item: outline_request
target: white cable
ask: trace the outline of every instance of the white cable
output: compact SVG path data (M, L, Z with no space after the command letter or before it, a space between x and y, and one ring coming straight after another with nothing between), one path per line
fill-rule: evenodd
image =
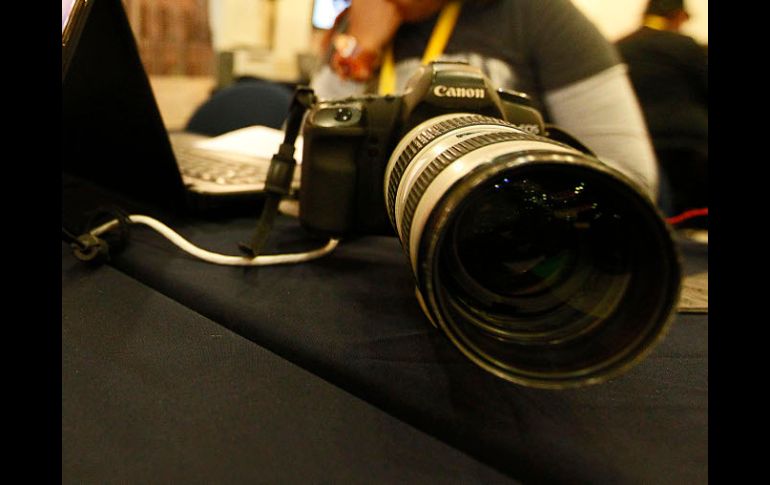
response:
M260 255L254 258L250 258L243 256L232 256L215 253L199 248L188 241L160 221L144 215L129 215L129 219L132 223L145 225L158 232L184 251L200 259L214 264L236 266L262 266L286 264L294 264L308 261L322 257L330 253L337 247L339 240L332 239L322 248L306 252L275 255ZM119 224L116 218L90 231L91 235L98 236Z

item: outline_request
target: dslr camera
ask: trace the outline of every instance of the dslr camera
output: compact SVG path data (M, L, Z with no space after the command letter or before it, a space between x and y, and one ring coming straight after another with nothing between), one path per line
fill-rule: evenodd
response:
M681 272L677 251L668 227L651 200L635 182L597 158L577 140L556 127L547 125L526 94L495 88L481 71L464 63L433 62L414 74L402 95L370 95L315 102L304 119L299 207L301 224L312 233L338 238L354 235L397 235L414 275L418 301L425 314L467 358L490 373L516 384L547 388L564 388L600 382L619 374L641 360L664 335L672 319L680 288Z

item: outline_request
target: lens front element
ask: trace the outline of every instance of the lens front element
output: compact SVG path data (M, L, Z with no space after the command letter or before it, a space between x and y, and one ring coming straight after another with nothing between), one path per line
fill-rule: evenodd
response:
M455 126L435 136L403 161L403 153L394 152L391 163L402 159L401 177L386 179L386 193L393 194L387 202L403 246L411 263L427 314L466 356L483 368L506 380L535 387L562 388L599 382L618 374L640 360L665 332L679 292L678 258L667 228L648 198L620 173L575 149L495 123L485 126L457 114ZM404 138L419 137L427 130L424 122Z

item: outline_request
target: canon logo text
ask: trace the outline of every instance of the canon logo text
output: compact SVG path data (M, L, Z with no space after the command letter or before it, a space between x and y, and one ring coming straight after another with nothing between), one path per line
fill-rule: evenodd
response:
M480 88L450 87L442 85L438 85L433 88L433 92L435 96L440 97L463 98L474 98L483 99L485 96L485 90Z

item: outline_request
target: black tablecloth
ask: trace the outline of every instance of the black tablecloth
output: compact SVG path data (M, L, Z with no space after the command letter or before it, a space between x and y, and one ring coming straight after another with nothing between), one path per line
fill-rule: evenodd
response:
M62 483L433 483L516 483L495 470L303 370L111 267L89 268L74 260L65 244L62 261Z
M191 258L149 228L133 227L129 245L109 263L121 273L154 290L153 299L168 298L180 304L174 312L163 315L163 325L173 326L173 352L155 354L153 363L165 377L150 385L163 385L176 368L195 363L212 387L197 395L190 385L191 413L222 405L220 419L233 423L253 419L221 397L217 376L227 383L240 373L228 364L228 353L212 351L200 356L192 340L200 339L201 326L238 339L239 346L265 349L389 415L515 479L530 483L706 483L708 472L708 317L702 314L679 314L668 336L645 361L621 377L601 385L572 390L551 391L526 388L503 382L471 364L440 332L428 324L417 303L409 268L396 238L366 237L345 241L328 257L299 265L251 268L217 266ZM236 243L249 241L255 220L251 218L216 220L183 220L165 221L193 243L213 251L238 254ZM288 252L319 246L320 240L310 238L293 218L279 217L267 251ZM120 310L108 310L121 302L122 281L104 288L93 300L101 302L104 322L114 325L122 319ZM681 242L687 273L707 271L708 257L706 246ZM100 377L116 380L119 392L126 371L114 353L96 365L115 370ZM286 400L285 405L301 414L310 404L322 400L309 388L300 402ZM141 335L114 335L113 345L142 346ZM372 458L363 451L360 456L342 455L357 470ZM404 459L398 451L387 447L376 458ZM163 312L139 298L135 311ZM390 478L381 466L372 466L371 477ZM64 389L65 400L74 399L81 389ZM280 380L268 371L252 379ZM456 459L448 452L429 465ZM167 419L190 419L185 409ZM290 421L292 413L275 415L275 420ZM128 401L124 411L147 403ZM358 477L335 476L343 481L359 482ZM159 431L148 428L132 430L139 434ZM152 332L152 324L145 322L142 332ZM105 420L119 413L117 408L103 416ZM89 416L76 415L75 422L88 421ZM196 320L197 326L186 327L185 320ZM98 432L109 433L108 420ZM313 433L313 423L306 423L306 433ZM292 448L290 440L280 448ZM293 481L290 469L284 477ZM214 442L210 452L219 453ZM445 482L440 474L434 482Z

